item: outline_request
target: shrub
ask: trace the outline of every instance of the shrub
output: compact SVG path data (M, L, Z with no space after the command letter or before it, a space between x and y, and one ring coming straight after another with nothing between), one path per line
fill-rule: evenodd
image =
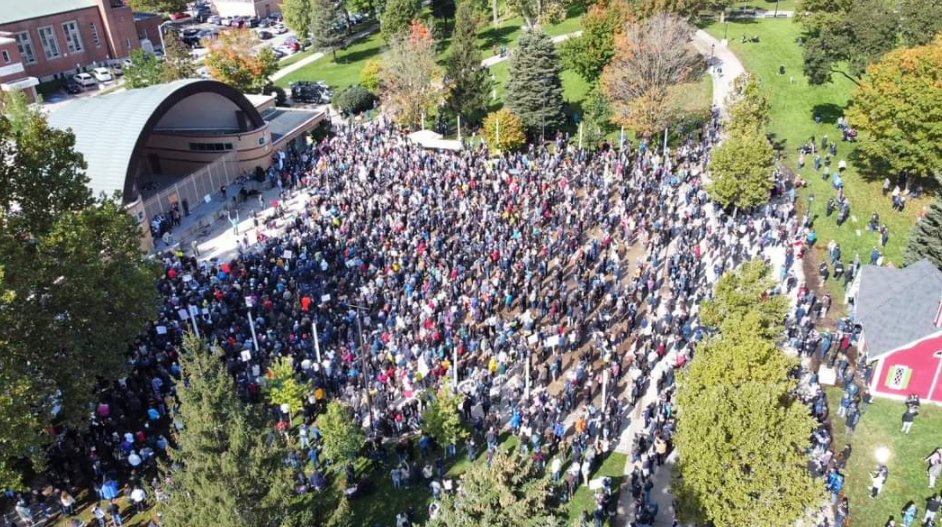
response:
M377 93L380 82L380 72L382 68L380 60L372 59L365 63L360 73L360 84L372 93Z
M277 106L287 106L287 97L286 93L284 89L278 86L271 84L269 84L264 87L263 92L264 95L275 95L275 102Z
M361 113L372 108L376 97L364 87L360 85L354 85L345 89L334 98L334 106L345 115Z

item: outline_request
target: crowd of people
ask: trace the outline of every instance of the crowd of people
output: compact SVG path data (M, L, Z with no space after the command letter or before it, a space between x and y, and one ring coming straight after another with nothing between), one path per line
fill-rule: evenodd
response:
M62 429L50 452L48 476L64 514L73 513L75 488L93 488L104 502L98 522L120 524L121 511L111 508L121 480L138 507L163 498L154 479L155 496L142 495L156 459L164 457L180 424L175 412L181 338L190 329L218 345L244 399L261 404L265 370L277 357L291 357L297 374L313 388L303 413L297 452L292 453L299 493L323 488L329 481L315 418L326 400L344 400L370 434L367 455L385 464L385 444L396 444L397 459L386 466L394 487L427 483L436 497L461 485L444 477L446 458L458 454L452 445L439 455L421 429L421 407L436 387L456 380L464 399L461 413L473 432L464 449L468 458L492 457L504 431L518 436L520 449L553 476L559 501L569 501L581 484L595 488L595 507L584 514L583 524L601 526L619 510L610 479L590 485L595 470L620 441L627 441L633 467L627 487L634 507L628 513L635 527L650 526L663 513L652 496L654 475L674 449L674 372L693 357L696 342L705 337L696 310L721 274L776 250L786 253L777 293L794 299L787 325L790 345L801 353L846 362L851 330L819 334L814 325L831 305L797 278L812 222L796 215L793 182L778 172L772 203L750 214L728 215L710 201L704 187L704 167L720 132L718 116L668 154L643 142L630 149L573 150L561 136L552 149L540 147L490 158L483 144L458 152L424 151L383 121L340 127L333 136L280 160L275 176L286 202L292 193L300 196L300 210L279 206L272 218L255 218L254 229L240 232L238 256L221 262L167 251L161 258L165 271L157 285L164 302L159 316L130 347L131 375L100 383L96 409L87 432ZM810 370L801 370L802 394L823 424L812 437L821 478L833 466L823 393ZM39 495L19 497L25 512L41 514L47 500ZM399 525L416 520L416 511L389 511Z

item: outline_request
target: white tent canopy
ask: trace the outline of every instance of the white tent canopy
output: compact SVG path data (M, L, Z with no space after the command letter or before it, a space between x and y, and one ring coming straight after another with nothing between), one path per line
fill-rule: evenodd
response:
M447 150L458 151L462 149L462 143L456 140L449 140L443 139L443 136L431 130L421 130L411 134L408 136L411 141L418 144L424 148L439 150Z

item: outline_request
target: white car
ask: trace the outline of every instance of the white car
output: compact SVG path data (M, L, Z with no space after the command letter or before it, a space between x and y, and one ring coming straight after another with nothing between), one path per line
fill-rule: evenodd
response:
M97 67L92 70L92 74L97 81L102 83L106 82L110 82L114 80L112 75L109 69L104 67Z
M284 34L288 32L288 28L284 26L285 25L279 23L272 26L272 30L277 34Z
M97 86L98 82L95 77L87 73L79 73L71 77L75 82L85 88Z
M293 55L295 52L294 48L288 45L282 45L274 48L275 51L282 53L285 57Z

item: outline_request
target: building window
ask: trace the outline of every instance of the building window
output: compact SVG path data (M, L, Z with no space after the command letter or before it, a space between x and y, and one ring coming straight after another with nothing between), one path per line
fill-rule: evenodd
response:
M71 21L62 24L63 32L65 35L68 47L70 53L77 53L83 51L83 45L77 23L75 21Z
M906 389L910 380L912 371L911 368L901 365L896 365L891 367L890 366L885 382L885 387L895 390L902 390Z
M99 48L101 44L99 35L96 24L92 22L90 25L90 29L92 41L96 48Z
M24 61L28 64L32 64L36 63L36 58L30 36L28 31L15 34L15 39L17 43L20 54Z
M46 58L49 59L53 59L60 56L60 52L53 28L51 26L39 27L38 32L40 38L40 42Z
M4 63L10 63L11 59L10 58L9 52L6 50L2 50L2 56Z
M230 143L190 143L189 146L190 150L194 151L209 152L216 152L233 150L233 145Z

